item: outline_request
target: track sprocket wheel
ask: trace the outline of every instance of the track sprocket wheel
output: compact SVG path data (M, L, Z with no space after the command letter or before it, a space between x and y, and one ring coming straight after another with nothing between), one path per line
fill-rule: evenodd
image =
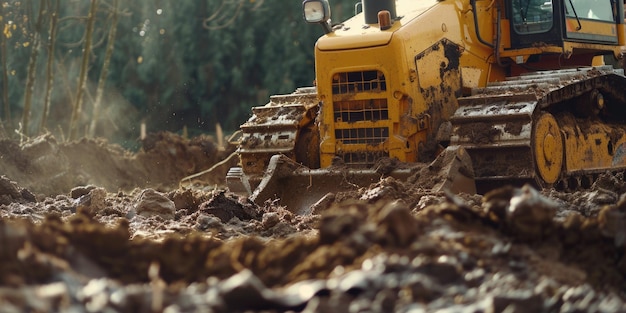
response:
M533 133L533 142L535 165L541 180L546 184L552 185L557 182L560 176L563 165L564 155L565 150L561 132L557 122L553 115L548 113L542 113L536 121Z

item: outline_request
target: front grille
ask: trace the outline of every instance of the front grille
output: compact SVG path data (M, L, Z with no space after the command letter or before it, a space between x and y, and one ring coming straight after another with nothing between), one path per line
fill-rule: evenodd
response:
M373 165L379 158L389 156L382 145L390 138L390 127L384 122L390 119L387 96L387 85L384 74L376 69L368 71L346 72L334 74L332 81L333 105L333 110L335 125L334 131L335 139L344 146L345 150L338 155L347 164L359 167ZM378 124L372 127L374 122Z
M357 152L345 153L341 156L345 164L349 164L356 167L370 167L375 164L377 160L383 157L388 157L388 154L383 151L369 151L365 152Z
M345 72L333 75L332 88L332 93L335 95L348 94L362 92L379 92L386 91L386 81L383 73L375 70L369 71Z
M389 138L389 128L351 128L349 129L335 129L335 135L336 139L344 144L363 144L376 145L382 143Z
M369 99L367 100L354 100L338 101L334 102L334 117L335 121L340 122L376 121L389 119L387 103L387 99Z

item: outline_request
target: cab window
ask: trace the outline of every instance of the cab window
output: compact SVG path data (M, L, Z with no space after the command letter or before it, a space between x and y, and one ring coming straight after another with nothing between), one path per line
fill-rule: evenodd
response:
M512 16L513 28L517 34L529 34L546 32L552 29L553 25L553 10L552 1L540 0L512 0ZM581 2L586 0L580 0Z
M612 5L613 0L573 0L569 1L565 1L566 17L577 17L581 19L588 19L611 22L614 22L613 6Z

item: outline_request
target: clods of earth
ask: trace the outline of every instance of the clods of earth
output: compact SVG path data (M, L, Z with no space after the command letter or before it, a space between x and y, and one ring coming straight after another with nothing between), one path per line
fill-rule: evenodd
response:
M21 143L0 139L0 311L5 312L615 312L626 311L626 183L621 175L604 174L590 189L568 193L551 190L538 191L530 187L504 187L483 195L436 193L390 177L341 197L342 201L308 216L297 216L274 200L259 204L229 192L222 184L228 164L186 183L180 179L212 167L233 152L216 146L210 138L187 139L167 133L149 135L142 150L134 154L100 140L85 140L64 144L47 135Z

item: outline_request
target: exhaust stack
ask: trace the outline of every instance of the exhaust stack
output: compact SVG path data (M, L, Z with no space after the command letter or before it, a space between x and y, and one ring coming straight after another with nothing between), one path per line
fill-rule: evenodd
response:
M378 24L378 13L385 10L390 12L392 21L396 19L396 0L363 0L363 10L366 24Z

